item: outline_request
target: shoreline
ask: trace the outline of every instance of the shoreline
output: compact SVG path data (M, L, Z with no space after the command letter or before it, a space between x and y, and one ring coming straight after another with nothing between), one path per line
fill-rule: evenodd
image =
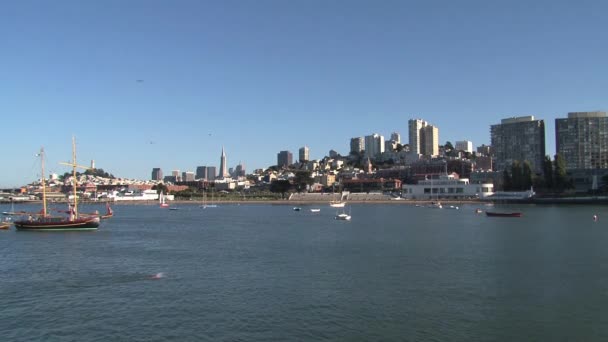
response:
M568 198L537 198L518 200L502 200L456 199L420 200L407 199L397 200L388 200L384 199L374 200L349 200L345 202L348 204L379 204L402 205L427 205L436 202L453 205L470 204L486 205L503 204L577 204L581 205L585 204L596 205L608 204L608 198L587 197L579 198L572 197ZM285 205L320 205L325 204L329 205L329 201L325 200L298 200L276 199L262 199L238 200L214 200L212 204L262 204ZM83 201L78 203L81 205L104 205L108 202L111 206L134 205L158 205L158 200L151 200L147 201ZM34 200L30 201L20 201L16 202L4 201L0 202L0 205L8 205L12 203L19 205L30 205L41 204L42 200ZM168 204L182 205L186 204L203 205L204 201L194 200L172 200ZM67 201L50 201L48 205L56 205L67 204Z

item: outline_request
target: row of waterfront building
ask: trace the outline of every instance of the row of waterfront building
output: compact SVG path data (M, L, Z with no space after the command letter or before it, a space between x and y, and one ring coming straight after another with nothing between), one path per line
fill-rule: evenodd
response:
M556 152L565 160L567 169L601 169L608 168L608 117L606 112L569 112L566 118L555 118ZM494 170L501 171L508 167L515 161L528 161L537 173L542 172L542 164L546 155L545 144L545 121L528 115L503 119L500 124L490 125L491 146L482 145L477 150L477 154L492 156ZM413 155L409 160L417 160L419 156L436 157L446 152L439 143L439 128L421 119L411 119L408 123L409 143L401 145L400 133L392 132L390 140L385 140L384 136L375 133L368 136L351 138L349 154L359 154L373 161L387 159L382 156L399 151ZM291 151L280 151L277 157L277 163L279 167L291 165L293 160ZM473 153L473 143L467 140L455 141L454 150ZM309 161L310 149L306 145L299 150L300 162ZM336 152L332 150L329 157L335 157Z
M528 162L535 173L542 174L542 169L546 154L545 145L545 125L544 120L529 116L502 119L500 123L490 126L491 146L482 145L473 152L473 142L466 140L456 141L452 149L457 152L457 156L464 154L475 154L474 170L494 171L501 172L509 167L515 161ZM408 141L402 145L400 133L393 132L387 141L382 135L375 133L368 136L351 138L349 156L345 158L332 149L324 160L325 164L330 161L332 170L339 170L348 158L358 158L360 164L367 160L374 164L389 161L395 165L413 165L419 161L445 157L449 147L440 145L439 128L421 119L410 119L408 123ZM564 159L567 169L577 177L585 177L589 175L589 171L608 170L608 114L599 112L571 112L564 118L555 119L556 152ZM195 173L190 171L185 172L173 171L170 176L163 176L160 167L152 170L152 179L173 182L189 182L197 180L212 181L216 179L237 178L245 178L245 167L240 163L236 168L226 169L226 155L223 148L218 172L215 166L198 166ZM324 163L319 160L310 160L310 150L307 145L299 149L299 168L315 171ZM277 169L288 168L295 165L291 151L280 151L277 155Z

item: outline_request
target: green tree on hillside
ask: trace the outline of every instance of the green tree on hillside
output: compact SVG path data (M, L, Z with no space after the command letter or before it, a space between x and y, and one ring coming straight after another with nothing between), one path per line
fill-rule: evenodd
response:
M270 191L276 193L281 193L282 200L283 199L285 198L285 193L288 192L292 185L291 184L288 180L274 180L270 185Z

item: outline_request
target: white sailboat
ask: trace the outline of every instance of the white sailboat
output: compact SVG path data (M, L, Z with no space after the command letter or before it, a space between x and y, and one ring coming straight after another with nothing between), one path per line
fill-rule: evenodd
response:
M334 200L330 201L330 206L333 207L337 208L341 208L345 207L346 204L347 203L342 201L342 195L340 192L340 199L338 200L335 199L335 193L331 195L333 199Z
M160 208L168 208L169 206L169 205L166 201L163 191L161 191L159 195L159 198Z
M19 215L19 213L15 212L14 205L14 201L11 200L11 207L10 211L6 211L2 212L3 215L8 216L15 215Z
M200 207L204 209L209 208L215 208L218 206L215 204L213 204L213 193L212 191L212 196L211 203L208 204L207 201L206 192L207 191L203 190L203 203Z
M350 214L350 209L349 207L349 212L347 215L344 209L343 208L341 213L337 213L335 217L336 220L345 220L350 221L352 217Z

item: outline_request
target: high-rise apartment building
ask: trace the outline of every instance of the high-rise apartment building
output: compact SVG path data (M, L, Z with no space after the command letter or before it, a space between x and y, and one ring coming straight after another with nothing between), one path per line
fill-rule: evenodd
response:
M355 137L350 139L350 153L359 153L364 150L364 138L362 137Z
M473 143L470 141L465 141L456 141L454 147L456 151L462 151L472 153L473 151Z
M391 136L390 140L393 141L398 144L401 144L401 138L399 133L397 132L393 132L392 134L391 132Z
M163 179L163 174L161 168L153 168L151 176L151 180L159 181Z
M283 167L287 167L293 163L292 161L293 157L291 152L287 151L280 151L277 155L277 165L279 168Z
M299 149L299 162L305 162L309 161L309 150L308 146L304 146Z
M384 151L385 146L384 141L384 137L376 133L369 136L365 136L365 156L368 158L375 158L381 155Z
M219 177L220 179L227 178L229 175L227 168L226 153L225 155L224 147L222 147L221 159L220 164L220 172Z
M416 154L420 154L430 156L435 156L439 154L439 129L435 126L431 125L425 121L420 119L410 119L408 122L409 144L410 151Z
M421 154L428 156L437 156L439 153L439 129L435 126L427 124L422 130L422 140L423 142L421 150Z
M422 136L422 129L427 123L420 119L410 119L408 122L409 146L411 152L417 154L421 154Z
M491 140L492 150L495 157L495 167L497 171L502 171L510 167L515 160L521 162L528 161L533 171L537 173L542 173L542 165L545 155L545 126L543 120L535 120L533 116L524 116L505 119L501 120L501 124L491 125Z
M572 112L568 114L568 118L555 119L556 145L556 151L564 158L567 169L603 169L608 168L608 116L606 112Z

